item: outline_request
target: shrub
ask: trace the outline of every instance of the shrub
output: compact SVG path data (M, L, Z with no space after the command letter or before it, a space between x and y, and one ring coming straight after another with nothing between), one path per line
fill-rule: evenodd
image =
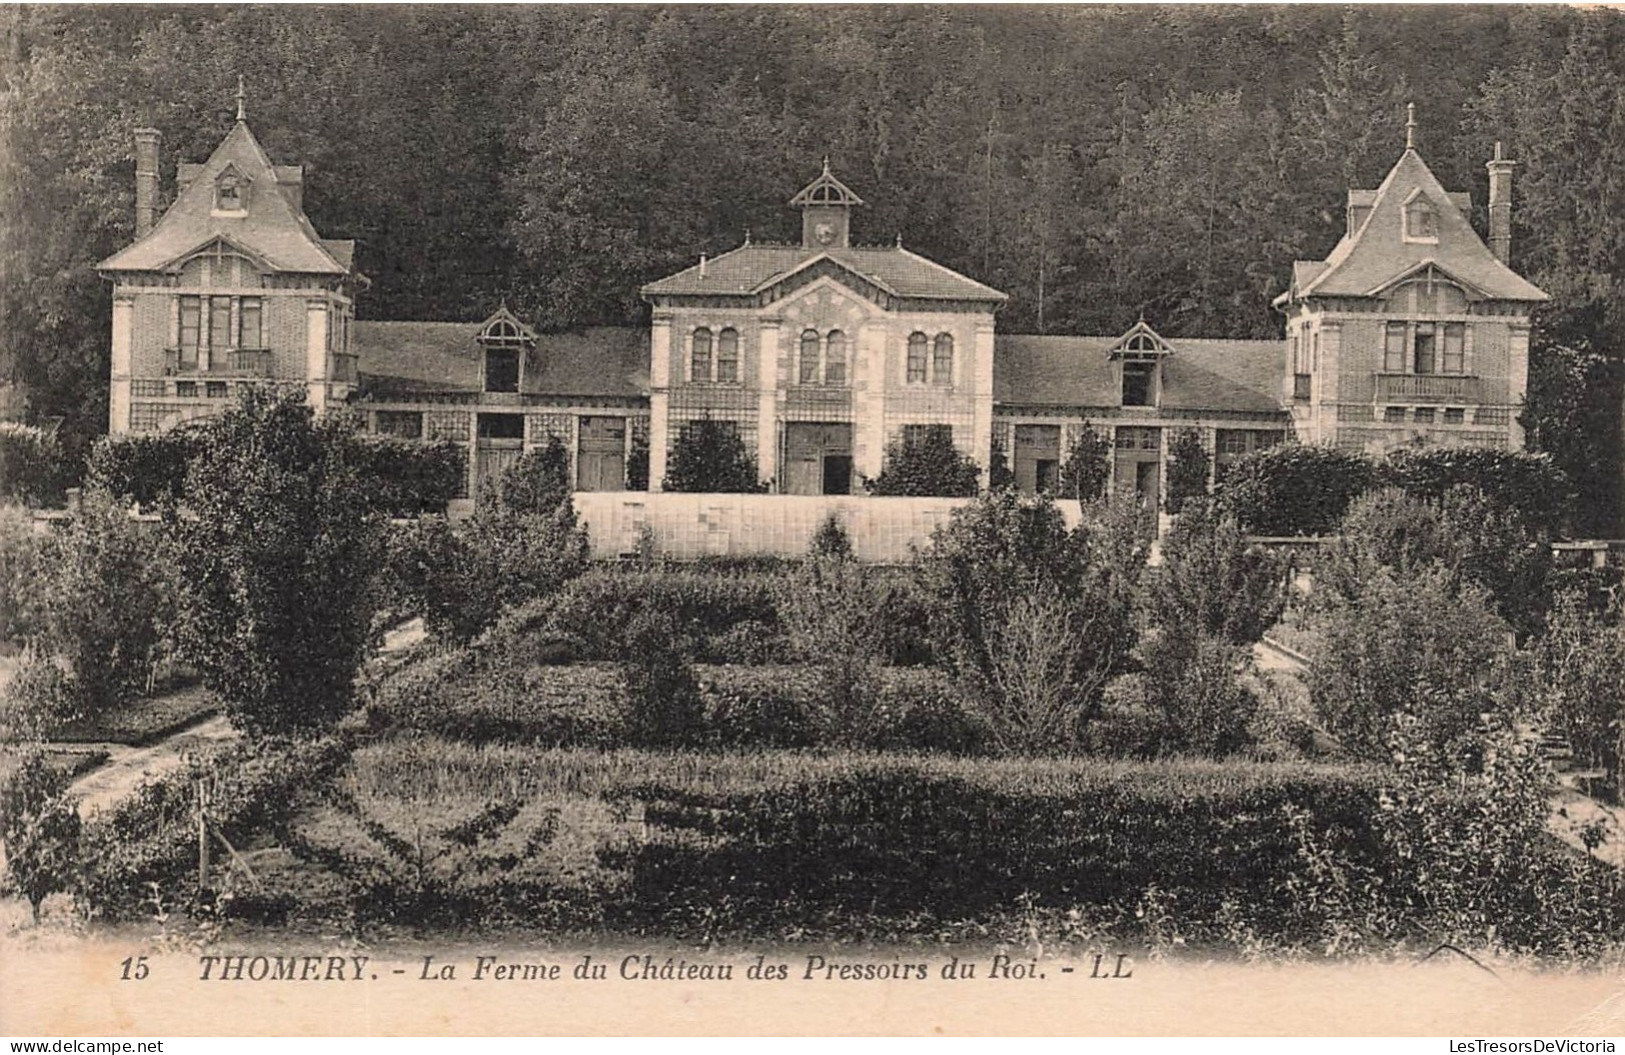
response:
M32 515L25 507L0 502L0 641L19 642L29 640L40 631L44 614L40 607L44 579L49 568L46 554L50 540L34 531Z
M1085 501L1093 501L1103 496L1110 474L1111 443L1106 437L1084 420L1067 454L1061 473L1061 497Z
M1387 566L1402 577L1436 562L1467 583L1475 584L1490 593L1498 613L1515 629L1527 635L1539 629L1549 598L1550 547L1545 535L1530 528L1516 511L1496 504L1472 487L1458 484L1433 501L1391 488L1374 491L1355 501L1343 521L1340 536L1323 552L1316 587L1347 598L1358 592L1358 582L1375 565Z
M826 557L808 560L800 570L784 579L779 604L782 620L795 651L818 671L819 687L812 710L825 742L856 745L872 742L881 719L880 698L877 674L880 646L874 592L857 564L849 558Z
M626 728L631 742L644 746L678 746L697 743L703 734L704 712L699 689L688 658L677 644L675 623L661 612L641 612L628 625L626 640L627 657L620 666L628 706Z
M88 458L87 486L101 489L120 501L150 506L177 499L183 494L190 461L207 441L208 425L200 427L180 428L158 433L109 436L97 441Z
M923 572L937 603L936 653L991 728L994 739L1008 750L1055 750L1070 747L1097 705L1106 681L1126 667L1135 637L1134 598L1145 555L1135 543L1132 517L1117 509L1097 511L1095 520L1068 532L1058 510L1046 499L1030 500L1004 490L955 511L951 522L936 533Z
M0 841L4 842L6 861L5 886L27 899L36 925L44 899L51 894L71 890L79 873L81 823L75 805L66 795L69 783L67 775L48 765L39 751L29 751L13 773L0 786Z
M1218 491L1221 500L1247 533L1266 535L1322 535L1331 533L1353 499L1369 488L1374 474L1370 461L1364 455L1330 447L1290 444L1254 451L1238 459L1227 471Z
M956 497L975 496L980 488L980 468L954 445L952 429L947 426L931 426L917 429L907 427L886 446L882 470L874 479L864 481L869 494L880 496L939 496Z
M680 431L677 440L670 449L662 488L667 491L700 493L762 493L767 487L759 480L756 460L746 449L735 422L712 419L708 415L688 422Z
M310 731L327 726L354 706L354 678L372 648L372 621L379 597L377 570L384 553L382 524L370 508L354 464L348 424L336 416L314 417L299 394L278 399L250 387L240 404L215 421L188 474L187 499L196 516L176 521L178 558L186 587L185 650L236 726L256 736Z
M72 677L62 660L31 646L24 653L10 680L0 690L0 742L25 743L43 741L63 725L80 717L82 713Z
M40 428L13 422L0 421L0 499L14 499L30 505L40 505L60 500L67 476L61 451L54 435Z
M1560 533L1571 517L1573 496L1567 477L1548 454L1488 448L1462 447L1402 447L1391 450L1380 470L1380 479L1422 499L1441 500L1453 489L1465 485L1478 489L1493 506L1516 513L1534 529L1551 534Z
M787 646L778 611L778 574L653 567L648 569L595 568L565 584L549 603L549 629L555 634L573 637L581 643L580 659L616 662L624 656L626 631L631 620L641 612L662 612L672 620L681 643L699 663L760 663L784 658Z
M67 529L56 539L40 602L45 617L41 643L68 663L71 687L82 715L93 717L145 692L177 612L175 571L171 549L161 533L133 520L106 495L92 491Z
M649 489L650 462L649 439L647 432L634 430L626 464L626 481L628 491L645 492Z
M1161 567L1149 573L1150 617L1154 624L1167 630L1199 633L1242 645L1254 643L1280 618L1287 597L1284 570L1268 550L1249 545L1235 518L1204 499L1191 499L1163 541Z
M831 511L820 523L809 545L809 557L813 559L850 559L853 554L851 539L840 519L835 513Z
M461 492L467 467L465 450L458 444L447 442L423 442L392 437L357 434L350 438L353 448L348 455L366 489L369 506L391 517L413 517L428 513L444 513L450 501Z
M1447 569L1435 564L1400 575L1380 564L1365 576L1352 596L1321 594L1315 622L1324 642L1310 673L1310 693L1320 718L1347 750L1370 759L1387 757L1386 738L1395 715L1408 714L1418 718L1435 743L1441 744L1477 726L1480 714L1500 708L1506 683L1507 626L1490 609L1488 596L1478 587L1462 586Z
M1142 646L1145 656L1144 690L1146 703L1161 718L1156 743L1162 753L1192 753L1215 757L1231 754L1248 741L1248 727L1260 703L1238 677L1238 670L1250 659L1247 650L1225 639L1198 632L1165 629L1146 638Z
M1187 499L1206 497L1211 474L1212 460L1202 443L1200 431L1186 427L1175 434L1169 446L1169 455L1166 510L1171 514L1181 514Z
M483 513L502 512L549 517L571 497L570 457L568 449L557 435L549 434L544 444L526 451L492 483L480 489L479 502Z

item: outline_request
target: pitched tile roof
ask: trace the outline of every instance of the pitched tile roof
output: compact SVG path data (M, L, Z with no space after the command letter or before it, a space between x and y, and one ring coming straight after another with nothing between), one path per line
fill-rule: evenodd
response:
M97 265L101 271L157 271L169 269L194 252L221 239L257 257L277 271L340 275L349 272L347 243L324 243L305 215L282 191L279 172L293 167L273 165L244 121L239 120L205 163L192 171L174 202L146 236ZM230 165L249 182L245 215L217 215L214 210L214 179Z
M1280 413L1285 344L1279 340L1196 339L1167 339L1173 352L1162 360L1162 389L1159 407L1169 409L1217 412ZM1122 337L1003 335L995 336L994 402L1009 405L1071 407L1116 407L1122 403L1109 353Z
M1372 296L1396 279L1430 263L1487 299L1542 301L1548 296L1497 259L1472 227L1459 206L1459 197L1447 193L1414 149L1407 149L1372 197L1369 214L1356 232L1343 238L1325 260L1323 270L1296 289L1296 296ZM1433 203L1438 237L1436 242L1407 241L1404 236L1403 215L1406 203L1417 194ZM1295 280L1305 273L1295 269Z
M899 246L813 248L785 245L746 245L641 288L645 296L676 295L752 295L820 260L828 259L899 298L1003 302L1007 295Z
M472 393L481 391L481 350L475 339L481 329L481 323L377 321L356 321L351 343L358 356L361 391L377 399L404 398L433 393ZM540 334L522 372L523 392L539 394L615 398L648 396L649 336L647 328L597 327L573 333Z

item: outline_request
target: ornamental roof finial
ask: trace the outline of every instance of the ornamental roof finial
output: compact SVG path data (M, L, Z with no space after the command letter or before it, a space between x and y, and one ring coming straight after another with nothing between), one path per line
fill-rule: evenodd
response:
M1407 122L1405 127L1406 135L1406 149L1410 150L1414 149L1414 134L1416 127L1414 103L1407 103Z
M236 121L241 122L246 121L245 110L245 81L243 75L239 74L236 96L236 104L237 108Z
M826 153L823 157L822 166L823 175L831 175L830 161L829 157Z

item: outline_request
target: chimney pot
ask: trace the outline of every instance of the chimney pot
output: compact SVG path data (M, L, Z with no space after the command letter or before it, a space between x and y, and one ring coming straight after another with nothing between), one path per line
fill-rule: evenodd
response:
M159 194L159 158L162 142L161 132L153 128L139 128L134 131L135 151L135 234L138 239L150 232L156 222Z

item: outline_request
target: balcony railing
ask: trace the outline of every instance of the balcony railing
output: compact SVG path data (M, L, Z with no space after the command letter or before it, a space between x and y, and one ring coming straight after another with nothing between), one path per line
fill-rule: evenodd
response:
M180 348L170 348L165 350L165 373L171 375L203 374L213 376L252 377L272 377L274 372L273 353L268 349L237 349L214 351L201 350L189 353L192 362L182 366ZM199 364L206 359L208 364L206 369Z
M1296 373L1293 380L1293 399L1297 402L1308 402L1311 398L1311 383L1312 375L1305 373Z
M1426 374L1377 374L1375 399L1376 403L1473 404L1482 402L1480 380L1477 376Z

